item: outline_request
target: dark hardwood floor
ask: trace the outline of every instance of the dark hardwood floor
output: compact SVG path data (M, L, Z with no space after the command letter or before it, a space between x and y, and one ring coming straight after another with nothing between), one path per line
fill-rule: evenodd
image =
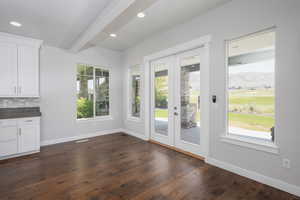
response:
M27 200L121 200L129 199L138 200L230 200L290 200L298 198L289 194L215 167L205 164L204 162L155 144L149 143L121 133L93 138L84 143L76 143L72 142L45 147L41 149L41 153L34 155L0 162L0 199Z

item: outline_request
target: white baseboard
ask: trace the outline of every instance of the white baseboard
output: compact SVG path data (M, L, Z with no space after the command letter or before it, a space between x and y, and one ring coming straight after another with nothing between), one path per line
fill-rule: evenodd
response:
M206 158L206 160L205 160L207 163L215 166L229 171L239 175L242 176L252 179L256 181L273 187L292 194L298 196L300 196L300 187L298 186L287 183L278 179L276 179L260 174L256 172L247 170L237 166L221 161L217 160L213 158Z
M60 143L68 142L78 140L89 138L95 137L103 135L111 134L121 132L123 132L123 129L113 129L111 130L99 131L95 133L85 134L80 135L76 136L69 137L56 139L41 141L41 146L47 146Z
M54 139L50 140L41 141L41 146L47 146L55 144L63 143L73 141L78 140L95 137L103 135L113 134L114 133L123 132L129 135L139 138L143 140L148 140L145 135L144 135L130 131L125 129L119 128L120 129L116 129L101 131L99 131L95 133L85 134L70 137Z
M22 153L12 155L0 157L0 160L11 159L12 158L19 157L32 154L39 153L40 151L39 150L35 150L33 151Z
M143 140L148 141L148 139L145 135L131 131L126 129L122 129L121 133L122 132L123 132L134 137L136 137Z

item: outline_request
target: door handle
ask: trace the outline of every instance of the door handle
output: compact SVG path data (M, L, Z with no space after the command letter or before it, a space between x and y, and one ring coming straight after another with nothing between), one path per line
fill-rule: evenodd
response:
M23 134L22 133L21 128L19 128L19 135Z
M176 112L173 113L175 114L173 115L178 116L178 113Z
M214 95L212 97L212 102L215 103L216 103L217 99L217 97L218 96Z

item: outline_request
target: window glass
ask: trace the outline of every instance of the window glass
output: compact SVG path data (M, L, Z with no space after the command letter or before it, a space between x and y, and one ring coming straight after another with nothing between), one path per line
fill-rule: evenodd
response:
M98 68L91 66L80 64L77 67L77 119L93 118L96 116L104 116L109 115L109 71Z
M155 119L154 123L155 128L155 132L166 136L168 135L168 130L169 130L168 126L169 116L168 104L169 92L169 78L168 74L169 72L167 63L161 63L157 64L154 64L154 76L155 102Z
M90 67L87 67L83 65L79 65L77 69L78 70L77 81L77 117L78 119L85 118L92 118L94 110L93 109L94 89L94 85L93 74L88 73L88 70L90 73Z
M109 115L109 73L107 70L97 69L96 67L95 71L96 75L95 80L95 99L96 103L95 108L96 112L96 116L102 116Z
M275 31L268 31L255 34L227 42L228 56L227 60L228 72L228 128L229 133L249 137L253 137L266 140L274 140L275 104Z
M181 58L180 63L181 68L180 73L180 91L181 117L180 116L181 123L181 127L180 136L181 140L183 140L187 142L196 144L200 145L200 111L201 113L200 106L200 55L194 56L188 56Z
M140 71L140 67L138 64L137 66L131 67L130 72L130 93L130 108L131 116L134 117L140 117L140 108L141 104L140 89L140 78L141 80Z

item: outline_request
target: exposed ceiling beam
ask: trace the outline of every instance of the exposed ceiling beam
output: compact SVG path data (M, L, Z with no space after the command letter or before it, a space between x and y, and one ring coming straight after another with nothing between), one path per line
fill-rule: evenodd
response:
M89 27L75 42L70 51L77 52L84 48L88 45L89 41L93 40L96 36L100 33L116 18L129 8L135 1L136 0L113 0L101 13L94 22Z
M70 51L76 52L88 48L92 46L96 43L104 40L108 38L111 33L117 33L122 27L128 23L134 18L136 18L137 13L145 10L159 0L113 0L109 5L98 17L93 24L91 24L89 28L81 35L72 47Z

